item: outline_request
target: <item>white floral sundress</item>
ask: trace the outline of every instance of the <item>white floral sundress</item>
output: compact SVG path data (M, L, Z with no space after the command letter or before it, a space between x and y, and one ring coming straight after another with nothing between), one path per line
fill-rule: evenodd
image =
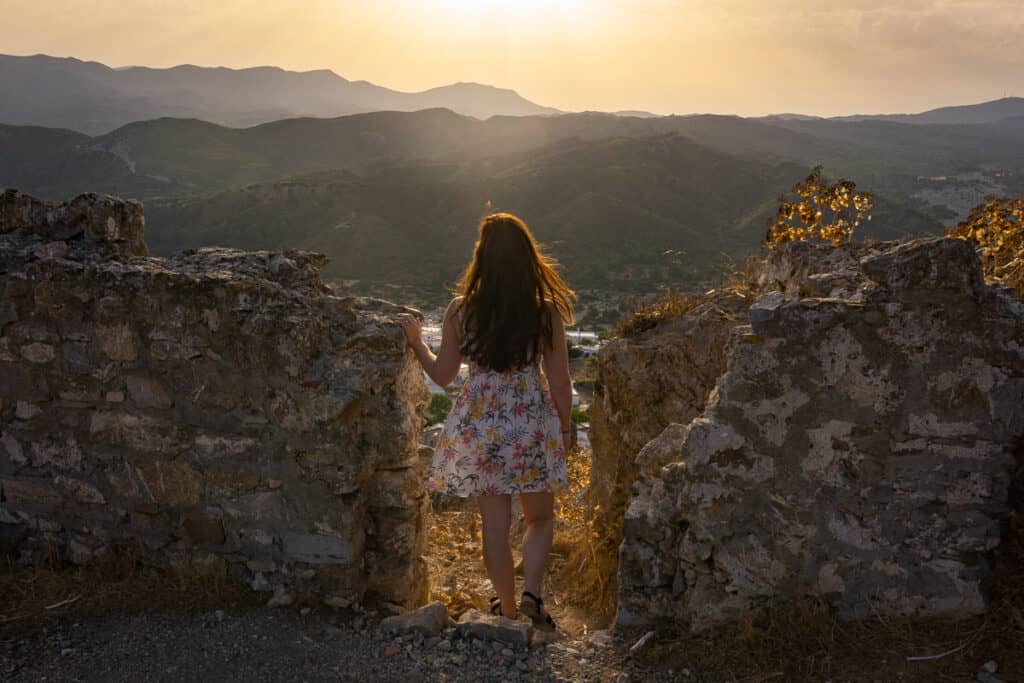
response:
M562 442L559 417L546 380L538 363L503 372L491 371L470 362L470 372L446 420L433 456L426 485L427 490L457 497L553 491L555 484L566 482L566 453Z

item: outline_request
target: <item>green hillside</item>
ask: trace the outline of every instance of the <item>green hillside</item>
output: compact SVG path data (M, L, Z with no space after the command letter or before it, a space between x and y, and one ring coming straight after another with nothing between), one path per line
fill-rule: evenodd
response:
M940 125L796 118L746 119L727 116L625 117L591 113L546 117L493 117L485 122L436 108L413 113L379 112L329 119L287 119L240 130L191 119L161 119L130 124L104 136L92 137L60 129L0 125L0 184L56 201L84 191L105 192L145 200L149 241L156 252L214 244L253 248L306 248L324 251L333 259L326 274L339 278L436 286L454 280L469 254L475 226L486 202L523 215L581 285L640 292L661 284L691 289L713 281L724 263L756 250L777 197L820 163L831 177L846 176L877 196L873 220L862 227L861 236L884 237L937 232L964 211L962 196L994 191L1019 192L1024 176L1024 118L977 125ZM943 204L928 207L920 197Z
M440 164L413 163L387 166L364 172L336 171L201 195L150 200L147 204L148 241L156 253L213 244L249 248L305 248L325 252L332 258L325 274L338 278L417 284L436 288L456 278L471 252L476 222L489 199L496 208L520 213L581 286L647 290L658 283L690 288L713 280L726 260L738 258L757 248L777 196L807 172L803 165L753 162L722 154L675 134L641 139L624 138L559 144L534 152L529 158ZM879 213L866 234L884 237L939 229L935 221L914 208L882 200Z

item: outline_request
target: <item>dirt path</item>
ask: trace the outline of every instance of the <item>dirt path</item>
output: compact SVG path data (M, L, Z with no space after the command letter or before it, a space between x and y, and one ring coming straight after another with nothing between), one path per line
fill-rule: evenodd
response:
M193 614L163 611L76 620L33 634L26 634L0 643L0 679L7 681L351 681L469 681L489 680L592 681L672 680L675 676L667 670L657 672L627 660L625 644L594 638L590 642L571 638L514 650L500 644L458 638L452 629L435 639L384 637L376 627L382 614L313 610L304 615L296 608L276 610L252 607Z

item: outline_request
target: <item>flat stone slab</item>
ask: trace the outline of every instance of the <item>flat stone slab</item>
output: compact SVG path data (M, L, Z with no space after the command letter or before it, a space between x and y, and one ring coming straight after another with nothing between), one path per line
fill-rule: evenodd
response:
M456 626L457 633L464 638L473 637L483 640L502 642L517 647L528 647L533 627L523 622L470 609L461 616Z
M442 602L436 601L421 608L386 618L381 621L380 627L383 632L389 634L421 634L427 638L437 636L448 626L449 617L446 607Z

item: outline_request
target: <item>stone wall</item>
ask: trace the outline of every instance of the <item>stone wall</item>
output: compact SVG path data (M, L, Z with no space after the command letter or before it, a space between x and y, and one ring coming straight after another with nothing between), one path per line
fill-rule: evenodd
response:
M237 576L261 591L280 586L350 599L369 591L402 604L420 603L426 595L421 461L416 451L426 393L421 374L397 327L389 323L398 308L384 302L344 296L319 281L323 256L305 252L247 252L215 248L186 252L167 259L145 257L142 205L90 194L56 206L9 191L0 196L0 541L19 563L38 562L55 552L77 565L94 562L127 545L151 565Z
M687 315L671 320L633 337L618 337L607 343L596 358L598 380L590 409L592 460L588 497L596 511L598 526L610 538L602 539L607 547L617 549L621 541L621 524L637 476L636 457L642 447L672 423L689 421L702 412L712 389L723 372L734 329L745 317L750 301L734 292L714 292ZM614 584L615 575L601 577L605 583Z
M764 287L777 290L760 297L748 313L749 325L733 325L723 373L695 419L689 406L638 453L634 465L639 475L623 522L617 624L628 625L672 619L700 629L756 607L804 595L828 599L841 616L961 614L984 610L990 558L1009 510L1008 497L1024 426L1024 304L1004 289L985 285L973 248L964 241L939 239L880 244L843 251L797 244L770 258L763 268ZM647 374L690 374L692 364L665 364ZM664 404L663 381L647 380L654 405Z

